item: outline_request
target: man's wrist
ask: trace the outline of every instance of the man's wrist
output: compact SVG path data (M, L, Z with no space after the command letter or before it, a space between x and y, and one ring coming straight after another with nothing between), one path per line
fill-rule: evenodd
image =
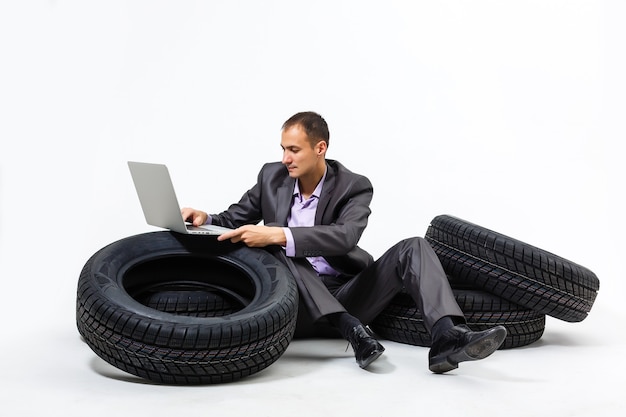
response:
M281 227L276 227L275 230L276 228L274 235L274 242L272 242L276 245L282 246L284 247L286 245L287 241L286 235L283 228Z

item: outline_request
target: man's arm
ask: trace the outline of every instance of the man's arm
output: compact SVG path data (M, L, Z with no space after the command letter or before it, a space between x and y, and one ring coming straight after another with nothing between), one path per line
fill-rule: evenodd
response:
M253 225L257 224L263 220L263 216L261 206L262 191L264 180L264 175L265 165L259 173L257 177L257 181L255 185L243 194L238 202L230 205L227 210L216 214L211 214L212 224L227 227L232 229L236 229L244 225Z

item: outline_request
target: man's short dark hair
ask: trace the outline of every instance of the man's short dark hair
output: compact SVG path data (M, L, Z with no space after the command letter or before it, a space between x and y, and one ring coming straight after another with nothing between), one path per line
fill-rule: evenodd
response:
M285 130L294 126L298 125L302 127L306 133L311 144L313 146L321 141L325 141L327 146L329 145L329 130L326 121L317 113L310 111L297 113L289 118L282 126L282 130Z

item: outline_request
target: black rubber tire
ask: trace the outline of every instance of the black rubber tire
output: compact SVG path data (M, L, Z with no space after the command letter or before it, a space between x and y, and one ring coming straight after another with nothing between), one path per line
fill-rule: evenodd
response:
M528 345L540 339L545 329L545 315L529 310L491 294L482 291L453 289L454 295L466 318L468 327L475 331L481 331L497 325L502 325L507 328L508 334L500 349L508 349ZM425 326L421 313L412 299L406 292L402 292L395 297L387 308L370 324L370 328L379 336L392 341L419 346L431 347L432 339Z
M599 287L599 281L596 275L586 268L541 249L485 228L448 215L434 217L425 236L439 258L446 272L455 281L471 283L476 287L497 295L512 302L568 322L579 322L586 318L595 300Z
M78 282L76 316L78 330L92 350L108 363L131 374L156 382L170 384L206 384L231 382L265 369L281 356L292 339L295 328L298 304L297 288L292 275L279 261L266 251L217 241L210 237L187 236L168 232L154 232L129 237L108 245L92 255L83 268ZM197 295L212 293L241 303L241 308L223 317L196 317L153 309L143 304L155 292L162 295L171 292L179 298L181 286Z
M197 289L186 285L182 287L176 286L167 286L167 288L160 288L152 289L143 294L139 294L135 295L135 299L146 306L164 312L174 314L198 317L222 317L231 314L244 308L246 303L240 299L219 288L215 288Z

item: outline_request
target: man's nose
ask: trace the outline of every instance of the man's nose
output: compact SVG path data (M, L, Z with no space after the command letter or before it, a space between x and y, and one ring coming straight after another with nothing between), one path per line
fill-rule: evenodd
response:
M286 165L287 165L291 163L291 158L290 156L286 151L283 155L282 159L282 163Z

